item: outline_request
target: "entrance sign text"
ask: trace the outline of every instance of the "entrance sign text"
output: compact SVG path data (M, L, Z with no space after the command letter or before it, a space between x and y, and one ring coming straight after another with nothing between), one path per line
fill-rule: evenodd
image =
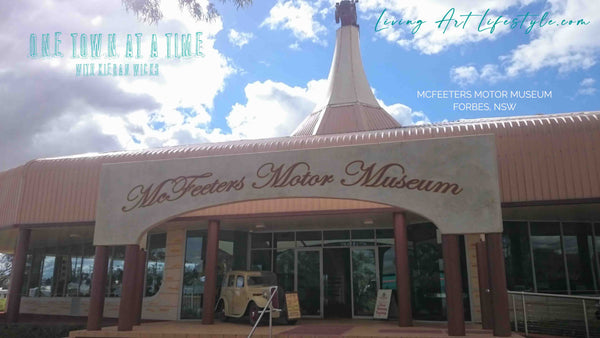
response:
M166 221L196 210L245 201L290 198L325 198L350 199L376 203L407 211L417 214L431 221L445 234L502 232L499 189L494 139L494 135L482 135L336 147L241 154L140 162L104 164L101 172L94 238L94 245L117 245L136 244L149 229Z
M153 183L147 186L141 184L137 185L130 190L126 197L127 203L122 208L122 212L128 212L136 208L143 208L166 202L174 202L187 195L191 197L201 197L206 195L247 189L280 188L293 188L297 186L320 186L340 184L344 186L358 186L368 188L389 188L414 190L437 193L449 193L453 195L459 195L463 190L458 184L454 183L423 179L408 179L404 167L398 163L390 163L382 165L375 163L368 165L362 161L358 160L351 162L345 166L345 176L339 180L332 174L314 174L311 170L311 166L305 162L297 162L290 165L276 165L271 162L261 165L257 171L254 180L251 185L245 186L246 176L233 179L215 179L215 174L211 172L190 176L182 176L167 179L157 184Z

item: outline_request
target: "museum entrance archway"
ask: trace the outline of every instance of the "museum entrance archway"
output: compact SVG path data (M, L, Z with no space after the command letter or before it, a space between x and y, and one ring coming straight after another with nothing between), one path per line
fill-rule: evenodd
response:
M371 318L378 289L391 289L395 294L396 278L393 229L392 225L393 213L380 211L375 213L358 213L277 217L264 217L259 220L246 218L231 220L223 219L219 235L218 267L218 285L221 285L221 277L226 271L247 269L273 271L278 275L279 285L286 290L299 292L303 317L313 316L319 318ZM435 225L413 214L408 230L408 247L413 318L420 320L446 320L445 284L440 234ZM181 319L201 318L202 314L204 265L206 241L206 233L199 224L196 228L187 230L184 273L181 294ZM461 241L461 260L463 275L465 318L470 318L464 241ZM398 316L394 296L390 311L390 318Z

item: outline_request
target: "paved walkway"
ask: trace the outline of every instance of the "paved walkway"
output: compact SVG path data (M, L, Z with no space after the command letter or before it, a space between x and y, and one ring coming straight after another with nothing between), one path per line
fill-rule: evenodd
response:
M314 337L346 337L350 338L379 337L448 337L446 326L435 323L416 322L414 327L402 328L397 326L395 322L391 321L359 320L313 320L303 319L293 326L285 325L274 325L272 329L273 337L291 337L295 338ZM69 337L131 337L164 338L171 337L176 338L227 337L246 338L252 328L246 323L217 323L213 325L203 325L198 321L171 321L167 322L159 322L147 323L134 327L134 331L126 332L118 332L115 326L106 327L99 331L72 331ZM482 330L479 324L467 324L467 337L493 337L492 332L488 330ZM262 338L269 337L269 326L259 326L253 337ZM514 332L512 337L523 337Z

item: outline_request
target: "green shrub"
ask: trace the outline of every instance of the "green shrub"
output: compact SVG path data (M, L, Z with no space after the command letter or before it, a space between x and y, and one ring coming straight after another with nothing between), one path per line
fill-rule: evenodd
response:
M0 312L4 312L6 309L6 299L0 299Z

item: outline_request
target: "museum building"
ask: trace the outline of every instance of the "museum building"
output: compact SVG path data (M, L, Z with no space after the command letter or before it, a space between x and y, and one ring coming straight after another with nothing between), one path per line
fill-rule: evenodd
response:
M216 297L224 274L231 270L263 270L275 272L282 288L298 292L303 318L372 318L378 289L394 289L390 317L404 327L416 320L448 321L450 335L464 335L464 321L482 321L481 282L489 284L495 335L510 335L507 290L572 294L600 294L600 112L589 112L476 119L416 126L402 126L379 105L371 90L362 65L355 13L343 7L352 2L343 1L336 12L343 26L338 29L326 100L311 113L289 137L204 144L32 160L25 165L0 173L0 252L15 254L6 317L17 322L19 313L88 316L88 330L98 330L102 317L119 317L119 330L129 330L143 319L175 320L200 319L207 325L213 322ZM484 263L489 269L478 269Z

